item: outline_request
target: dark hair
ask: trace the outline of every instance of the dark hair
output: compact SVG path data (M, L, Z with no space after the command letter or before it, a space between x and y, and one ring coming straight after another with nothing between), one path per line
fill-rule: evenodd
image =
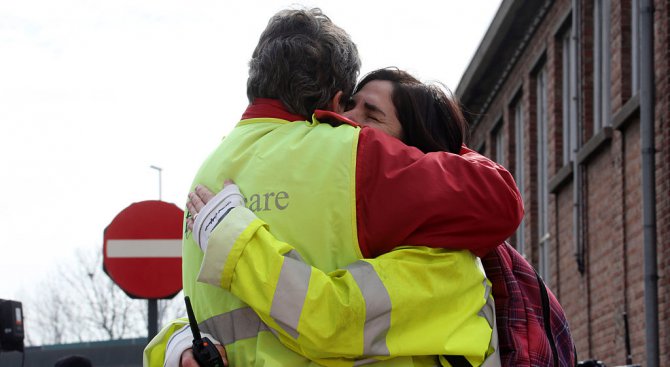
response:
M407 72L394 68L385 68L368 73L356 86L355 93L361 89L368 83L375 80L388 81L393 84L392 101L396 110L396 114L403 130L403 141L408 145L418 147L422 152L446 151L458 154L464 141L467 130L467 123L459 106L451 94L447 95L446 87L435 84L424 84Z
M260 38L249 63L249 75L247 83L247 95L250 102L257 98L271 98L281 100L289 111L307 117L311 116L315 109L324 109L339 90L343 92L346 98L350 96L354 88L361 64L356 46L345 31L337 26L317 8L305 10L283 10L272 17Z

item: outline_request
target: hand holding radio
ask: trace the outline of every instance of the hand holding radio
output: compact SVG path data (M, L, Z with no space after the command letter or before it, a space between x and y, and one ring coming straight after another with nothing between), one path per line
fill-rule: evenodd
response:
M212 343L210 339L206 337L202 338L192 309L189 297L185 296L185 302L190 326L193 336L193 347L182 353L181 360L182 367L198 366L203 367L227 367L229 363L223 361L222 356L225 356L225 349L220 345Z

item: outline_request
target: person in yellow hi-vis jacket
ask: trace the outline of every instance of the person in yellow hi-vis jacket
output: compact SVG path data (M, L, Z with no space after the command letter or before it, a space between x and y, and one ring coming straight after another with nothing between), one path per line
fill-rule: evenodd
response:
M274 238L262 224L258 229L249 228L255 235L245 236L249 241L227 238L228 246L254 246L255 252L246 247L239 260L217 262L207 255L201 271L202 280L224 287L242 299L259 314L265 323L287 337L283 342L300 353L323 364L339 363L334 357L356 358L355 349L333 350L333 337L326 330L338 330L341 338L349 338L361 329L356 321L373 330L390 345L394 344L394 335L432 335L428 342L419 337L401 345L401 351L389 353L385 344L376 350L394 355L424 355L449 350L454 340L480 339L468 330L467 323L479 317L468 307L442 307L457 298L465 304L470 292L488 284L476 282L482 278L482 271L472 266L474 257L467 251L440 252L434 249L410 248L392 252L390 256L383 256L364 265L360 261L347 268L328 275L314 268L304 273L309 276L286 278L278 282L272 297L256 297L264 288L254 286L260 279L267 279L267 268L254 266L272 259L282 264L281 274L302 273L290 268L307 268L294 248ZM426 126L458 125L460 110L436 87L422 84L410 75L397 69L382 69L367 75L357 88L356 101L374 101L376 107L389 116L396 115L393 107L421 111L423 107L441 104L448 107L424 120L409 119L409 123ZM203 223L218 223L222 226L236 225L221 217L226 211L225 198L235 197L231 192L235 185L225 187L203 211L200 198L210 201L211 192L199 186L187 205L189 213L199 213L195 234L196 241L204 248L212 228L205 230ZM405 319L381 328L373 328L379 324L379 315L391 308L391 302L396 309L416 309L417 305L430 310L433 305L438 305L436 318L399 313ZM270 311L283 307L300 313L300 323L303 332L295 339L282 328L286 320L281 320L282 314L270 315ZM407 142L423 149L455 150L461 147L461 133L452 140L436 143L422 135L409 138ZM286 290L297 286L305 290L302 297L280 297ZM460 325L460 329L446 334L435 328L435 324ZM398 134L405 130L396 118L385 124ZM366 116L357 113L355 105L343 114L364 121ZM247 273L240 270L244 257L252 265ZM222 268L224 263L233 268L236 276L220 276L229 273ZM398 293L390 296L384 282L394 285ZM386 307L365 309L365 305L377 305L380 297ZM257 225L254 214L248 213L246 220ZM356 268L361 266L365 268L366 282ZM494 365L497 355L491 355L486 365ZM405 98L402 91L411 91L412 98ZM195 222L190 218L186 223L191 230ZM475 358L470 357L470 364L479 365ZM306 287L301 287L307 277L311 279ZM365 354L370 355L374 348L370 345ZM360 320L352 321L351 315L358 315ZM367 325L365 317L376 320ZM272 305L267 305L262 301L272 299ZM476 351L477 342L469 344ZM394 93L401 95L392 102ZM329 360L317 360L327 355ZM404 272L392 271L399 269L408 270ZM434 277L435 272L444 277ZM442 282L436 287L432 282ZM376 339L368 333L369 340ZM372 311L376 316L368 317ZM489 304L488 311L493 312Z
M357 75L359 57L347 36L324 17L311 11L283 12L271 20L250 63L249 106L240 123L205 162L193 181L219 191L224 177L230 177L245 190L247 207L272 228L276 237L295 245L308 267L330 275L365 257L373 257L401 244L422 244L433 246L449 242L482 254L514 232L523 211L510 173L473 152L425 154L383 134L346 124L335 126L320 123L319 118L305 119L316 109L335 105L339 90L349 94L354 84L341 83L344 74ZM426 278L437 279L444 270L429 272L434 262L446 261L441 251L419 247L400 249L374 259L362 261L341 274L345 283L353 287L357 280L374 280L369 271L373 269L388 292L387 308L376 317L371 304L350 313L344 321L358 326L357 332L339 333L342 322L331 328L315 319L315 328L326 337L317 343L331 343L333 350L357 357L331 358L334 365L356 365L371 362L367 357L388 358L380 363L391 366L434 365L435 357L423 355L404 356L402 344L414 347L427 342L435 335L462 329L473 337L455 339L446 352L482 361L491 338L491 324L481 315L466 327L438 322L430 328L434 333L420 335L427 327L412 331L411 317L430 319L440 306L405 307L401 288L419 288L403 282L402 272L429 271ZM197 280L204 259L222 259L221 255L206 255L188 232L183 243L184 291L193 301L194 310L203 330L226 347L230 364L236 366L307 366L331 363L327 355L305 358L311 351L287 347L278 338L290 345L312 330L302 329L303 315L265 300L271 306L267 323L237 295ZM180 352L174 360L164 358L184 340L189 344L188 332L178 321L165 328L145 349L145 365L179 365ZM270 262L252 265L258 268L276 269L258 282L260 294L279 296L265 288L275 289L285 274ZM472 315L482 312L488 296L484 275L473 292L478 300L469 305ZM315 79L325 100L314 95L308 87L294 84L307 81L298 74L304 68ZM421 305L442 285L434 281L431 289L410 296ZM325 62L305 62L307 56L330 47ZM346 304L355 299L375 299L360 291L338 299ZM418 179L429 183L417 197L417 185L407 184ZM300 290L293 287L276 299L293 298ZM333 67L332 73L318 73L309 67ZM251 247L245 246L232 257L225 255L225 259L237 258ZM278 57L276 52L294 52L291 41L299 53ZM234 238L250 234L245 230L223 237ZM444 308L469 302L451 299ZM313 37L329 47L312 47ZM233 281L239 264L228 270ZM273 72L263 69L262 65L279 68ZM392 263L396 270L384 275ZM297 276L287 269L289 280ZM258 82L258 76L265 76L265 82ZM443 349L425 352L439 354ZM315 354L323 345L312 348ZM409 255L396 258L403 251Z

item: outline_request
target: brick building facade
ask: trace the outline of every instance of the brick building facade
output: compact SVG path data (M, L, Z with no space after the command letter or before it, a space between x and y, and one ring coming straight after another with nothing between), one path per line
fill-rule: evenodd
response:
M626 364L626 336L630 337L632 361L646 366L649 349L645 300L653 299L658 308L658 353L661 366L670 365L670 240L670 130L669 126L670 110L670 0L653 0L652 26L654 71L652 75L653 107L646 110L641 87L645 62L640 46L645 23L644 11L639 10L641 0L504 0L456 91L471 123L469 145L504 165L514 174L523 196L526 212L522 226L511 241L535 266L561 302L568 316L580 359L597 358L610 365ZM649 114L655 130L654 148L655 200L643 201L643 182L643 150L641 128ZM656 300L645 289L645 245L649 243L656 243L658 283ZM642 219L645 206L655 213L655 241L649 239Z

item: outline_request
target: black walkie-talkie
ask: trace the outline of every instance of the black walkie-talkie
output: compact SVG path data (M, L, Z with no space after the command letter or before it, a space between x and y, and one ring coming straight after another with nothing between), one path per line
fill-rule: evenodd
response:
M185 296L185 301L190 327L194 338L193 341L193 351L195 359L201 367L225 367L225 365L218 350L208 337L202 338L199 329L198 325L193 312L189 297Z

